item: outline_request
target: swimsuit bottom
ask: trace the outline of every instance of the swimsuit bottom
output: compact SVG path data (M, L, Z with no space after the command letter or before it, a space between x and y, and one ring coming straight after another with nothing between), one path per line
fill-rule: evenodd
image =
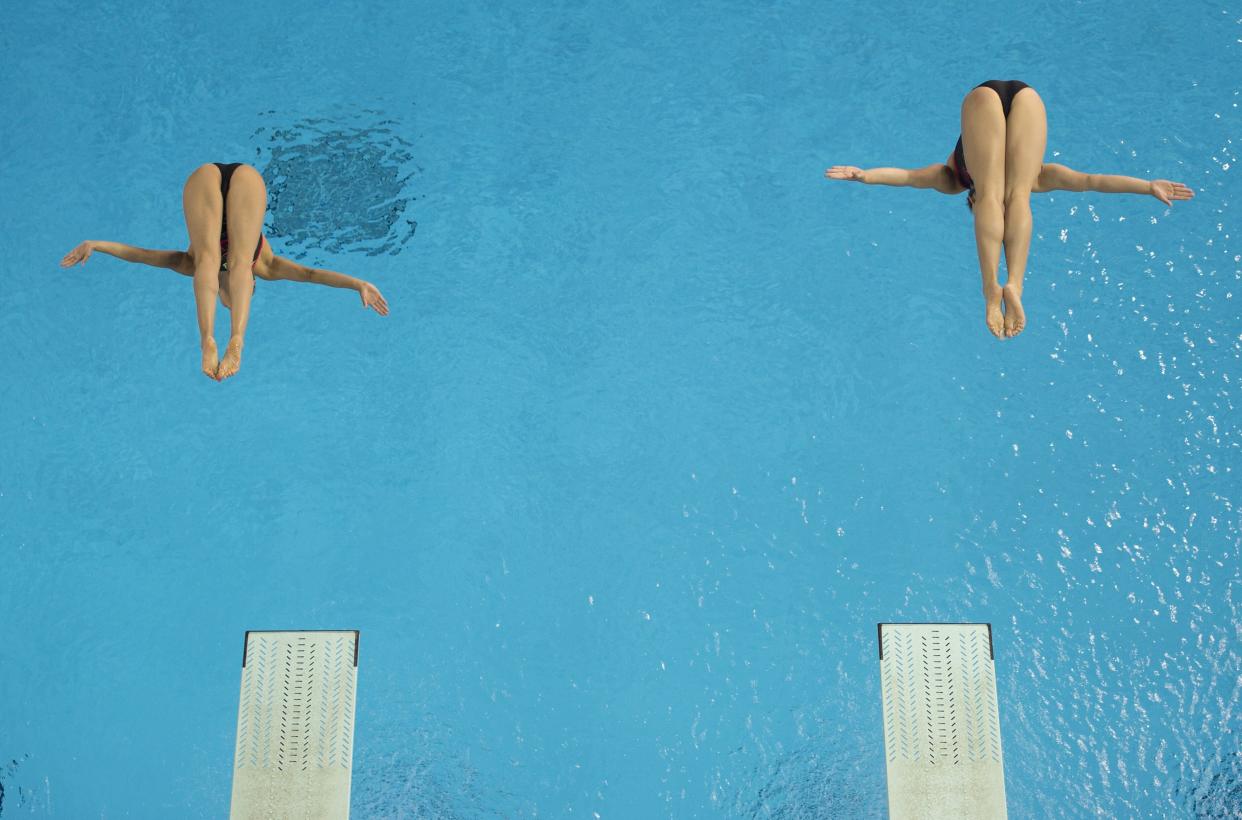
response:
M227 232L227 199L231 178L236 169L241 163L214 163L221 172L221 192L223 201L221 233L220 237L221 257L221 271L227 271L227 259L229 243ZM261 234L252 262L257 262L263 246L264 239Z
M1000 98L1004 116L1007 121L1011 108L1013 99L1020 90L1029 87L1025 82L1014 80L1007 81L993 80L988 80L975 88L988 87L995 91ZM966 166L962 140L959 135L954 151L955 161L959 183L973 192L975 186Z

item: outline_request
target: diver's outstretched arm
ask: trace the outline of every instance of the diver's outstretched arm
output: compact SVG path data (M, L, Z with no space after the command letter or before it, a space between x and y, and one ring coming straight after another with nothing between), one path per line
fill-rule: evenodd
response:
M863 169L852 166L832 166L825 171L825 178L882 185L933 189L948 194L956 194L964 190L950 167L942 162L917 169L906 169L886 167Z
M1164 180L1147 180L1121 175L1093 174L1080 172L1060 164L1044 164L1034 192L1045 192L1053 190L1081 191L1095 191L1105 193L1127 193L1153 196L1169 207L1175 201L1192 199L1194 195L1193 191L1183 183Z
M166 250L153 250L107 241L88 240L81 243L67 254L60 262L61 267L67 267L77 264L84 264L94 250L114 256L125 261L169 269L187 276L193 276L193 266L189 256L184 251Z
M369 307L385 317L389 312L388 304L377 288L369 282L344 274L328 270L311 268L285 258L274 255L267 267L268 278L320 284L338 288L354 289L359 293L364 307Z

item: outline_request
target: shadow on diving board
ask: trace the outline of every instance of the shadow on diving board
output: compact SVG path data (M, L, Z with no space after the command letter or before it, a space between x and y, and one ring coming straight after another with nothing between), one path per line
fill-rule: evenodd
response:
M1007 816L991 630L991 624L930 624L884 623L878 624L889 808L890 820L1004 820Z
M245 637L230 820L301 818L320 820L348 820L349 807L359 632L355 631L248 631Z

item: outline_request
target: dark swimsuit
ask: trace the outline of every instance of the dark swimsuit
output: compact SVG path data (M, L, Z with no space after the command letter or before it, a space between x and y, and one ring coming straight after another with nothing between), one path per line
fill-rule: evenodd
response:
M223 200L222 219L220 240L221 254L221 271L227 271L228 240L227 227L227 199L231 176L242 163L213 163L221 172L221 192ZM264 240L261 234L252 262L257 262L262 249Z
M1014 80L1006 81L990 80L975 87L988 87L995 91L1000 97L1005 118L1008 118L1014 96L1022 89L1029 87L1025 82ZM964 151L962 140L959 135L954 151L957 178L960 184L974 193L975 186L973 180L966 167Z

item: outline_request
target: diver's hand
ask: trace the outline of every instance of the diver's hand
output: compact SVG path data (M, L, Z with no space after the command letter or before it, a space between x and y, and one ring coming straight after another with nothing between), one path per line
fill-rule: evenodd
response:
M59 266L66 267L83 264L91 255L94 249L94 242L89 240L81 243L62 258Z
M380 316L386 316L389 312L388 304L380 292L375 286L368 282L361 282L358 287L363 306L373 308Z
M827 169L825 172L825 178L849 181L865 182L864 171L858 167L837 165Z
M1182 183L1165 180L1151 180L1149 193L1167 206L1171 206L1174 200L1188 200L1194 197L1194 193L1190 188Z

